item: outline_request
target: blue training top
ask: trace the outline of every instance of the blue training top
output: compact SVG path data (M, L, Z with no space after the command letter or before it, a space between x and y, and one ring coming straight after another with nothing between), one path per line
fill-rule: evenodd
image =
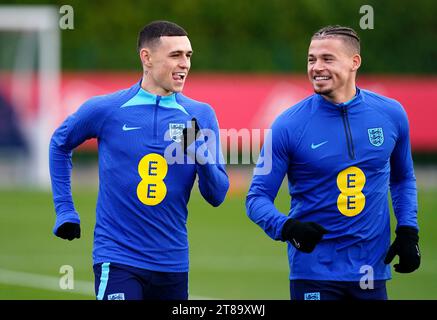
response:
M148 93L138 83L129 88L107 95L94 97L86 102L73 114L67 118L53 134L50 145L50 170L54 203L57 217L53 233L65 222L80 223L79 216L74 207L71 190L72 150L88 139L97 137L99 154L99 191L96 210L93 256L94 263L112 262L155 271L172 272L187 272L189 268L189 256L186 224L187 216L187 205L197 172L200 192L211 205L218 206L225 198L229 185L220 147L218 123L213 109L208 105L188 98L180 93L174 93L168 96L159 96ZM215 134L215 150L210 150L216 161L201 164L191 161L183 153L179 143L183 128L190 126L192 117L196 118L201 129L208 129ZM175 153L182 154L182 162L177 160Z
M329 230L311 254L303 253L288 243L288 253L290 268L290 279L356 281L363 277L363 271L372 266L374 280L390 279L391 275L389 265L385 265L383 261L390 244L390 224L388 194L389 188L398 226L410 226L418 228L417 219L417 193L411 152L407 114L398 102L369 91L357 89L357 96L347 103L336 105L317 94L312 95L284 112L276 119L271 128L271 146L264 145L261 155L272 160L272 170L267 174L255 174L246 201L247 215L273 239L281 241L281 229L288 218L274 207L274 200L286 174L291 200L289 217L304 221L314 221ZM257 167L264 165L260 160Z

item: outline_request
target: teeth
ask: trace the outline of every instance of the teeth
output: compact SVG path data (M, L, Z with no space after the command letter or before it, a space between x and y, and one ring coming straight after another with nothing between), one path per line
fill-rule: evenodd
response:
M330 78L327 76L315 76L314 79L317 80L327 80Z

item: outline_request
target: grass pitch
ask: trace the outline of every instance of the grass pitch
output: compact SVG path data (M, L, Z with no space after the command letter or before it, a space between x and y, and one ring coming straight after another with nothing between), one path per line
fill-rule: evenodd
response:
M75 189L74 196L76 207L81 215L82 225L82 238L70 242L56 238L52 233L55 216L50 192L26 190L0 190L0 299L93 299L92 243L95 212L96 190ZM272 241L261 229L247 218L244 203L244 194L230 194L224 204L217 208L210 207L201 197L197 191L193 191L189 205L190 275L189 289L191 298L234 299L289 299L288 278L288 268L285 243ZM422 263L419 270L411 274L397 274L393 271L393 279L388 282L389 299L437 299L437 214L437 191L419 191L419 207L420 243L422 254ZM61 277L60 271L61 265L71 265L74 269L74 278L77 284L74 290L60 290L58 284ZM289 203L288 195L283 187L276 201L277 207L283 212L287 212Z

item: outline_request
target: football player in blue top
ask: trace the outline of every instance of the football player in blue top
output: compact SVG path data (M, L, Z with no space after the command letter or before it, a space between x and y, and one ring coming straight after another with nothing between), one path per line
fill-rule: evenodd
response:
M52 135L49 154L53 197L57 217L53 232L56 236L70 240L80 237L80 219L73 203L70 180L72 167L72 150L88 139L97 137L99 157L99 191L96 209L93 255L96 297L100 300L132 299L179 300L188 299L189 252L186 226L187 216L187 205L196 176L201 194L213 206L218 206L224 201L229 185L220 145L218 123L213 109L207 104L190 99L181 93L190 68L192 49L186 30L171 22L165 21L153 21L141 30L138 39L138 50L143 68L143 79L129 88L106 95L94 97L87 101L73 114L68 117Z
M389 263L399 254L399 263L394 265L395 272L407 273L416 270L420 264L420 255L418 243L417 202L416 181L413 168L407 115L400 103L394 100L356 86L356 75L361 63L359 37L353 29L340 26L327 26L314 33L309 46L307 68L308 76L315 93L283 112L272 124L271 136L267 138L262 151L263 158L271 160L271 170L257 175L257 169L265 165L259 160L246 200L247 215L256 223L274 240L287 241L290 272L290 294L292 299L322 300L333 299L387 299L386 280L391 278ZM275 209L274 200L286 174L291 202L288 217ZM396 238L390 247L390 218L388 196L390 190L397 223Z

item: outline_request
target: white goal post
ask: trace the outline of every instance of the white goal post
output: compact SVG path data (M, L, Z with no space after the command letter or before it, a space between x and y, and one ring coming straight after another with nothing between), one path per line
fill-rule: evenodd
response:
M50 185L48 165L48 153L49 141L60 107L59 103L60 85L60 42L59 9L55 6L0 5L0 32L36 33L36 47L37 57L35 70L37 87L37 110L34 118L31 123L27 123L24 132L29 148L29 156L25 163L24 173L25 179L21 181L29 186L47 189ZM18 77L14 77L14 69L22 63L26 63L26 50L20 50L14 58L14 65L11 69L11 103L18 102L20 93L23 89ZM25 109L26 105L20 107Z

